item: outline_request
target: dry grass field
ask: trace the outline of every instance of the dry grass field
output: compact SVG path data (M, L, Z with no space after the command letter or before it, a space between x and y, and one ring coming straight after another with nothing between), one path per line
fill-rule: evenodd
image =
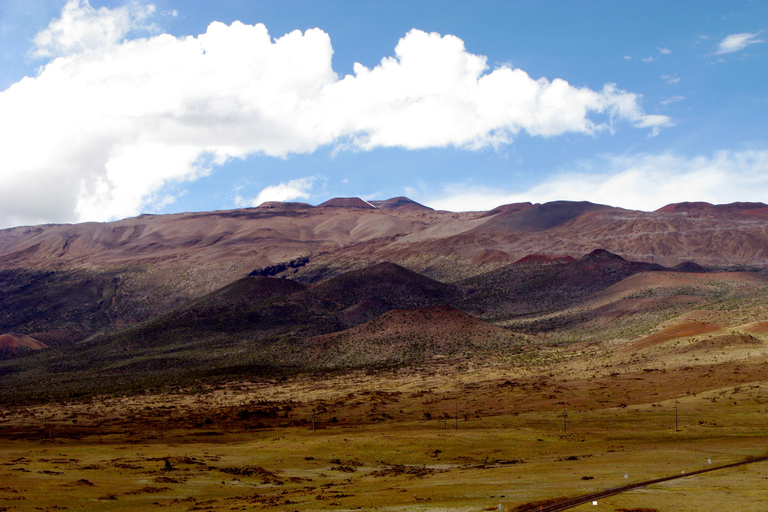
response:
M750 344L697 352L701 334L696 338L657 339L648 353L623 353L610 344L573 345L567 348L532 347L523 353L492 359L437 360L418 369L352 373L265 383L245 383L117 397L2 409L0 421L0 511L61 510L286 510L492 511L538 509L537 503L738 461L768 453L768 350L761 338ZM757 463L653 485L572 509L600 511L688 511L717 510L764 511L768 498L768 462ZM724 349L732 350L734 356L722 361Z

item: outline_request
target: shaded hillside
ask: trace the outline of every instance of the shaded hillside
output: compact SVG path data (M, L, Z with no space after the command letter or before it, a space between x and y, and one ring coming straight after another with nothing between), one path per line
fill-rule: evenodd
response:
M108 325L118 284L112 276L101 273L82 271L41 271L18 269L0 270L0 333L34 334L38 339L54 344L74 341Z
M142 325L117 334L99 338L89 344L98 353L106 345L115 350L138 350L166 347L161 350L177 351L180 344L191 350L212 346L226 347L244 344L242 350L254 351L285 337L300 338L340 331L372 319L392 309L425 307L455 302L463 295L457 287L437 282L391 263L383 263L373 267L345 274L311 287L286 279L250 276L196 301Z
M675 331L677 324L686 325L692 322L696 325L707 324L719 325L718 329L743 329L743 333L751 333L758 320L764 317L764 308L768 300L768 277L749 272L725 272L689 273L666 270L637 273L582 300L567 308L516 318L502 322L505 327L526 332L545 332L551 342L570 344L579 341L633 340L650 336L654 333L669 328ZM626 349L632 353L636 351L633 344ZM688 332L686 327L680 332Z
M465 280L462 284L476 290L473 294L458 304L459 308L490 321L498 321L526 315L548 313L567 308L612 285L632 275L642 272L669 270L659 265L628 261L616 255L603 250L597 250L575 261L556 260L551 263L542 262L540 258L520 262Z
M463 297L458 287L437 282L390 263L382 263L372 267L342 275L311 287L291 280L269 277L249 276L154 319L120 331L93 336L81 343L64 346L58 352L47 351L10 361L0 361L0 371L7 394L27 387L29 383L43 381L72 393L104 391L201 379L243 376L262 377L279 373L343 367L345 363L331 358L316 360L304 340L321 335L341 331L373 319L393 309L421 308L451 303Z

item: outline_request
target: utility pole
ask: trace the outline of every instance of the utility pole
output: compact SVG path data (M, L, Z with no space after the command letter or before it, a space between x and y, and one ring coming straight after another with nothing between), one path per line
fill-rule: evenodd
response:
M675 431L678 432L679 432L678 423L678 400L675 400Z
M567 403L564 403L563 418L563 425L564 433L567 434Z

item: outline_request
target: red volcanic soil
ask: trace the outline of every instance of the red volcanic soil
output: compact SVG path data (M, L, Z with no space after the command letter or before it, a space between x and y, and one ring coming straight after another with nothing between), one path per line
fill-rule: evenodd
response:
M21 348L26 348L36 350L47 348L49 348L47 345L32 337L26 335L12 334L2 334L0 337L0 350L6 350L15 351Z
M721 326L714 324L704 322L692 321L686 321L663 329L653 334L639 340L631 345L631 349L640 349L660 344L673 339L694 336L721 330Z
M536 264L559 263L569 263L577 260L571 256L566 255L554 256L549 256L538 254L531 254L520 259L514 262L515 265L522 264Z
M349 198L333 198L317 206L320 207L351 207L358 208L375 209L376 207L370 203L359 198L355 197Z
M752 324L745 328L744 329L745 331L756 334L761 333L768 332L768 321L760 321Z
M765 208L758 208L745 211L743 213L754 216L768 216L768 207L763 207Z

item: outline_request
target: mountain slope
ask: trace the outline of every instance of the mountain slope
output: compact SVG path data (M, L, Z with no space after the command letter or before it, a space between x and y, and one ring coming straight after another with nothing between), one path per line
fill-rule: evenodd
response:
M598 292L628 277L641 272L669 270L659 265L640 262L631 262L604 250L596 250L574 261L562 260L542 264L535 259L530 263L516 263L466 280L461 283L477 291L457 305L462 309L490 321L499 321L532 314L545 314L570 307Z
M307 343L316 364L323 363L333 367L346 368L375 365L418 364L429 358L459 355L477 351L485 352L513 350L521 344L523 337L468 315L449 306L435 306L427 308L391 310L372 320L344 331L312 338Z

